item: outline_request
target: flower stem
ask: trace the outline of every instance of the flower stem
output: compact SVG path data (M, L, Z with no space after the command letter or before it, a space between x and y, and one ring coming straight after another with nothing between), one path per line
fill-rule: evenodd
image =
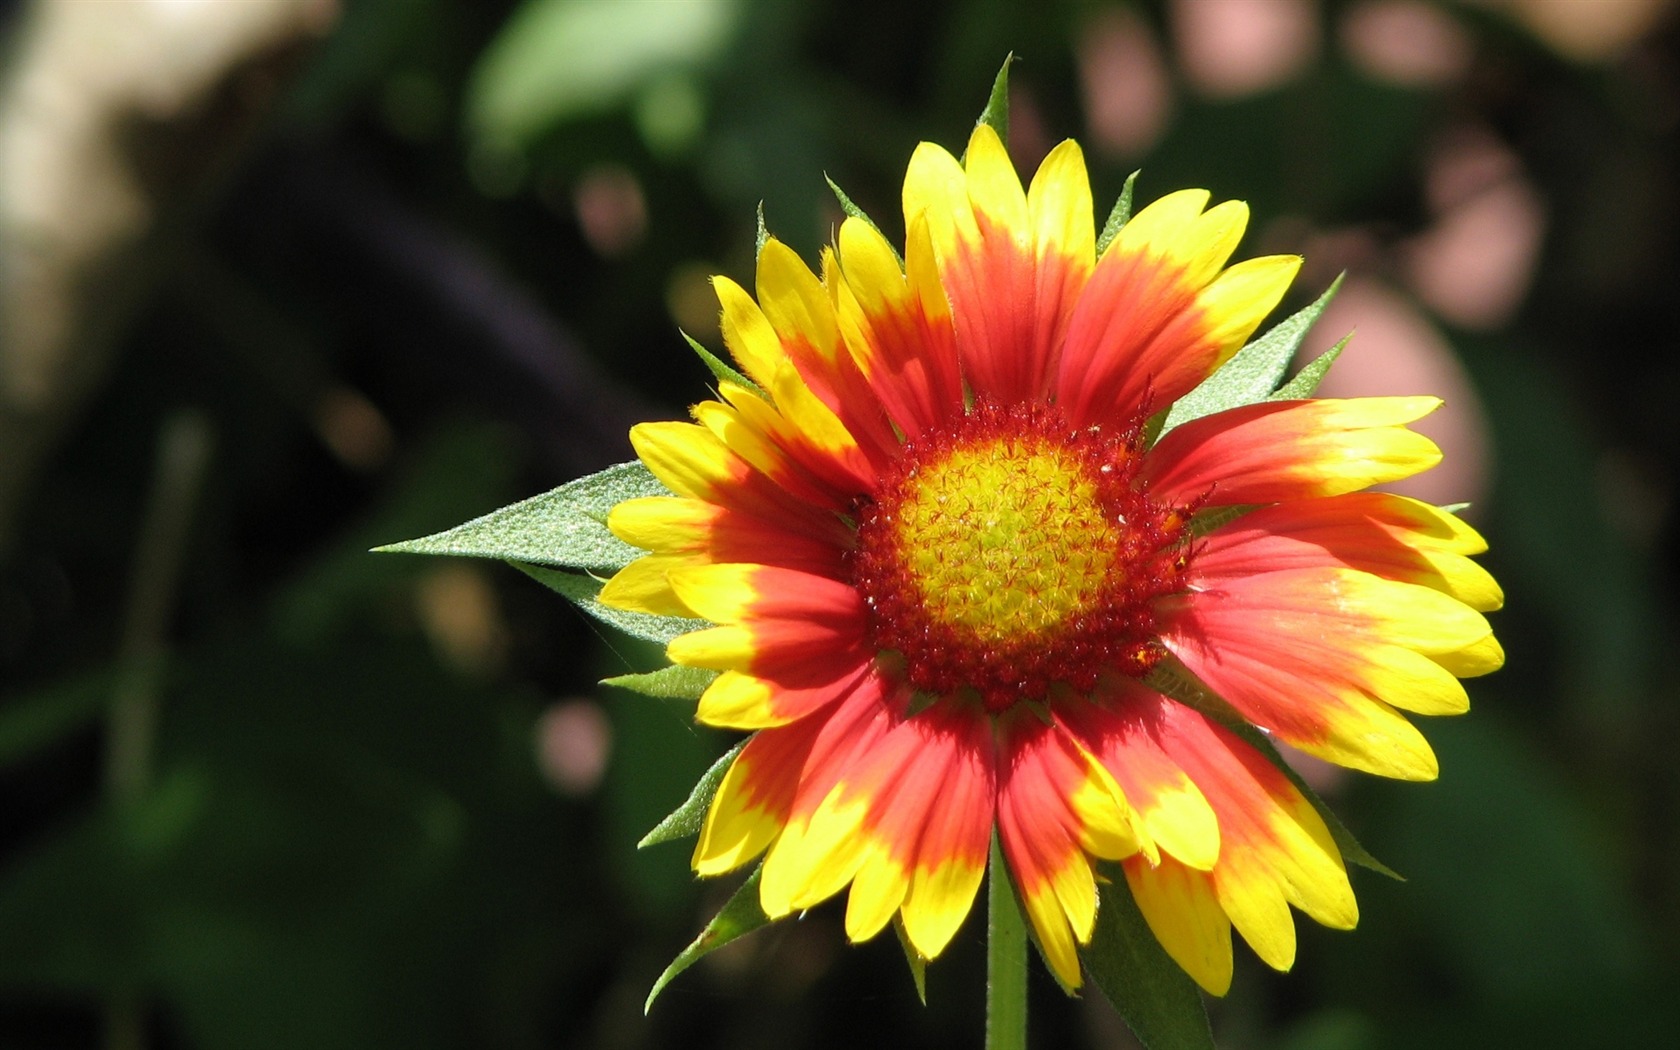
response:
M1027 935L995 833L990 854L988 886L988 941L986 1050L1025 1050L1027 1013Z

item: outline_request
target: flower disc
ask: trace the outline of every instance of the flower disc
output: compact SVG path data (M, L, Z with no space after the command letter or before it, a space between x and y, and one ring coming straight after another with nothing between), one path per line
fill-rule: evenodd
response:
M1150 604L1175 589L1188 561L1183 512L1157 505L1132 487L1139 453L1137 426L1111 436L1098 426L1072 431L1054 410L983 406L912 444L875 499L860 506L854 580L870 606L875 643L903 656L910 682L925 693L945 694L972 687L995 712L1023 699L1042 699L1053 681L1089 690L1106 669L1142 675L1160 658Z

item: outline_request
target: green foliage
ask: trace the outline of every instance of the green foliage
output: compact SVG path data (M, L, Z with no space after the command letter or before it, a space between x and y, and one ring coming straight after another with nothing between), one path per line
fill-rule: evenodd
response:
M1009 68L1016 59L1012 52L1005 59L995 78L985 107L976 123L992 127L1001 141L1007 145L1009 138Z
M1202 998L1192 979L1167 955L1140 912L1117 865L1105 862L1100 868L1103 875L1096 924L1091 943L1082 953L1086 972L1103 995L1112 1003L1147 1050L1212 1050L1214 1044Z
M616 571L644 553L613 536L604 523L610 508L627 499L671 494L638 461L621 464L495 511L437 534L374 548L377 552L426 554L499 559L568 568Z
M721 781L745 746L746 741L742 741L719 758L696 783L688 799L644 836L636 845L643 848L696 835L700 830Z
M671 665L652 672L626 674L604 679L602 684L661 699L697 700L718 674L714 671L679 665Z
M878 233L881 233L880 227L857 205L852 200L833 179L825 176L825 181L846 216L860 220ZM904 265L903 257L897 245L883 235L902 269Z
M1340 276L1314 303L1281 322L1240 350L1215 373L1173 405L1161 429L1163 435L1179 425L1200 417L1267 399L1277 387L1309 331L1340 288L1341 281ZM1326 362L1309 381L1314 387L1328 366Z
M655 1000L673 979L706 955L765 925L770 921L760 908L758 887L762 870L759 866L754 871L701 933L663 972L655 982L644 1004L644 1010L650 1010Z
M761 397L767 396L757 385L729 364L711 352L685 332L681 334L690 347L719 381L731 383L753 392ZM623 464L627 468L633 464Z
M1315 392L1330 368L1353 338L1350 333L1301 369L1299 373L1269 396L1271 400L1283 400L1307 398Z
M1103 226L1096 241L1096 252L1099 259L1130 218L1132 214L1135 184L1141 172L1134 171L1126 178L1121 192Z
M895 937L899 944L919 1001L926 1007L927 1001L926 978L927 961L912 944L903 923L901 915L895 914L892 923Z
M466 100L467 125L481 140L526 148L555 123L624 105L664 76L695 72L718 61L739 30L746 4L725 0L684 4L578 3L567 0L526 0L482 55L468 85Z

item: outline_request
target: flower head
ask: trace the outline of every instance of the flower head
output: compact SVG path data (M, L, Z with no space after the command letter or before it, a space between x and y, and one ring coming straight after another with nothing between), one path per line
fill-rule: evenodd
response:
M1433 752L1402 713L1460 713L1468 704L1458 679L1496 669L1503 656L1480 612L1500 605L1498 585L1467 557L1485 544L1452 514L1399 496L1361 491L1434 466L1437 447L1405 426L1437 406L1432 397L1266 401L1190 420L1152 441L1151 421L1230 358L1278 303L1300 264L1290 255L1227 263L1246 227L1246 206L1183 190L1140 210L1098 255L1088 177L1076 143L1057 146L1024 190L997 134L979 125L961 162L933 144L915 151L904 185L904 261L866 220L847 218L816 274L782 243L768 239L758 258L756 297L719 276L723 337L745 376L694 408L694 423L645 423L631 434L640 459L675 495L620 503L608 527L649 554L617 573L599 597L619 609L702 618L714 624L670 643L673 662L722 672L699 701L700 721L754 732L718 787L693 858L701 875L732 871L763 855L761 906L774 919L847 891L846 932L861 941L898 916L909 941L926 958L941 952L973 906L994 829L1037 941L1064 985L1081 983L1076 946L1090 940L1097 910L1096 860L1117 860L1148 924L1173 958L1210 992L1224 992L1231 978L1231 927L1272 967L1289 967L1296 947L1291 905L1330 927L1352 927L1358 914L1341 855L1316 807L1229 722L1233 716L1298 749L1346 766L1410 780L1435 776Z

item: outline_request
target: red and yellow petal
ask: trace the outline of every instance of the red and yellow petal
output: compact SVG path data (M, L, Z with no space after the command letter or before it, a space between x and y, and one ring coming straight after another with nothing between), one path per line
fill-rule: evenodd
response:
M1081 981L1076 946L1088 942L1094 927L1097 899L1091 856L1116 860L1142 852L1158 860L1158 852L1114 777L1064 727L1047 723L1031 712L1018 712L1006 719L999 770L997 829L1015 886L1047 961L1065 987L1077 988Z
M1275 256L1246 261L1220 272L1246 227L1247 208L1239 202L1227 202L1203 213L1209 195L1204 191L1181 191L1156 201L1132 218L1100 259L1070 319L1056 381L1057 398L1074 426L1122 421L1143 408L1164 406L1186 393L1235 353L1280 299L1300 266L1297 256Z
M1385 493L1360 492L1325 498L1295 501L1259 508L1208 534L1196 553L1197 574L1205 579L1234 578L1283 569L1349 567L1398 581L1424 585L1451 595L1477 611L1492 611L1503 606L1503 592L1490 573L1465 555L1485 550L1485 541L1457 517L1416 500Z
M1222 837L1221 857L1211 874L1214 891L1227 916L1263 961L1280 970L1293 963L1295 942L1291 904L1321 924L1340 929L1353 928L1358 918L1357 905L1338 849L1320 815L1283 773L1233 734L1185 707L1174 709L1170 734L1163 736L1168 749L1203 790L1218 815Z
M1056 717L1115 779L1128 803L1137 813L1148 837L1160 850L1193 869L1211 870L1219 855L1219 831L1216 816L1198 787L1163 748L1159 739L1166 708L1173 702L1133 680L1125 679L1111 683L1100 697L1083 698L1055 705Z
M795 375L789 377L785 368L772 372L761 385L772 393L779 408L788 415L807 418L827 433L826 443L836 448L842 443L831 433L837 426L865 461L878 466L888 461L898 444L886 416L843 341L832 284L826 255L824 277L820 280L788 246L770 237L759 252L757 272L758 304L778 338ZM828 411L819 413L803 404L814 400Z
M857 591L845 583L796 571L751 564L722 564L674 570L667 575L674 591L687 609L719 626L681 635L668 644L667 654L675 663L723 671L733 670L798 687L818 685L832 681L870 656L865 643L867 612Z
M913 156L903 189L906 227L926 221L944 289L949 298L966 382L976 396L1005 403L1045 396L1069 317L1092 265L1094 237L1088 180L1078 146L1068 142L1051 152L1034 183L1033 195L1025 192L997 132L985 124L976 127L961 164L939 147L923 144Z
M832 512L799 500L755 468L702 425L670 421L637 424L630 432L631 442L644 466L661 482L678 495L738 511L790 532L805 532L818 536L829 535L834 523Z
M966 917L983 876L995 794L992 745L986 720L937 704L896 725L847 768L801 829L784 834L766 859L760 901L771 918L818 903L851 882L846 928L854 941L870 937L899 912L909 941L925 957L937 956Z
M926 217L921 215L909 228L904 272L882 234L857 217L847 219L840 228L838 266L831 284L846 345L880 403L907 440L913 440L927 428L948 421L963 410L963 388L949 306L940 287Z
M815 804L810 797L825 795L847 764L877 742L903 708L883 680L868 675L836 703L785 726L765 729L754 735L723 777L710 807L694 852L693 867L702 876L721 874L748 863L781 837L790 825L798 829Z
M1442 403L1435 397L1377 397L1356 399L1264 402L1218 413L1185 423L1166 434L1147 454L1139 477L1158 500L1183 504L1203 499L1210 506L1261 504L1337 495L1411 476L1437 464L1442 456L1434 442L1404 426L1435 410Z
M646 497L620 502L609 513L606 524L615 536L627 543L662 555L690 555L692 564L750 562L798 570L839 580L844 574L843 553L852 540L851 532L837 517L821 536L807 530L791 531L738 511L702 501L679 497Z
M1218 581L1214 587L1187 595L1163 630L1162 642L1192 672L1251 721L1300 749L1346 766L1404 779L1427 780L1436 776L1435 756L1419 732L1389 705L1442 713L1464 709L1459 685L1433 658L1473 647L1490 634L1485 619L1466 605L1427 587L1391 581L1350 569L1305 569Z
M867 662L845 670L829 681L793 686L732 670L721 673L700 697L695 717L701 723L719 727L751 730L783 725L805 717L836 699L854 692L863 676L872 672Z

